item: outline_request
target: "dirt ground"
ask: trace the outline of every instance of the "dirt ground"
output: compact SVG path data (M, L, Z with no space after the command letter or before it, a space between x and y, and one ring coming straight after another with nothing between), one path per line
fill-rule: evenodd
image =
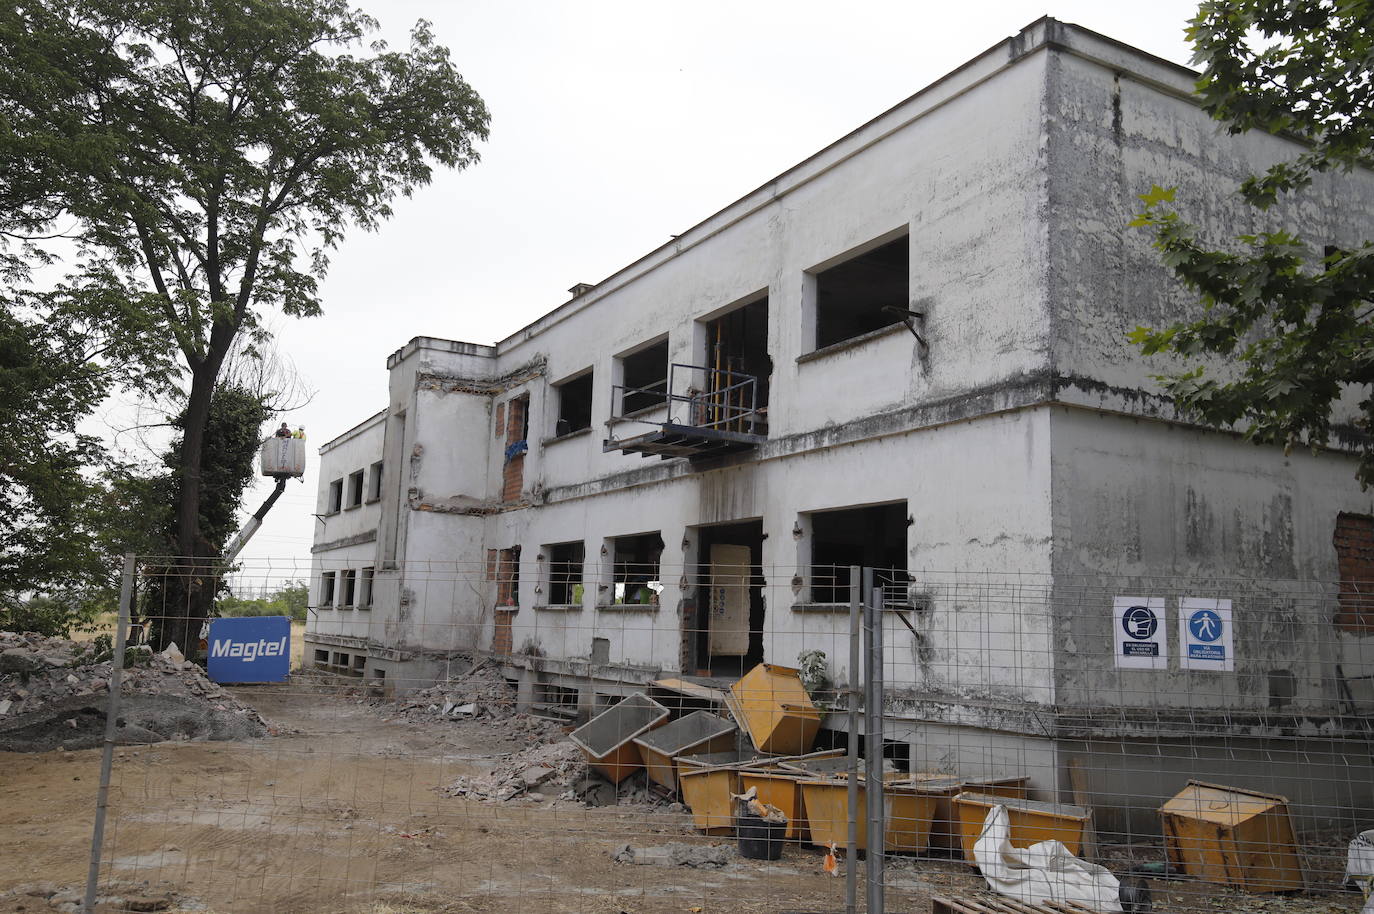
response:
M629 914L731 914L735 912L835 912L844 910L844 881L824 874L820 850L790 845L775 864L738 860L718 869L615 864L611 856L619 845L660 845L671 841L725 843L693 832L687 815L643 806L588 809L557 799L489 805L445 796L435 788L463 774L481 774L516 747L498 725L437 720L423 725L396 720L338 694L313 688L308 682L234 689L288 735L235 743L177 742L117 749L102 883L140 883L149 899L173 892L168 910L212 912L365 912L371 914L478 912ZM0 893L40 880L79 891L86 874L100 752L0 753ZM1155 911L1357 912L1359 896L1341 892L1288 898L1242 896L1216 887L1157 881ZM981 879L955 861L902 860L889 866L888 911L929 912L929 895L981 892ZM0 898L0 910L39 912L60 910L38 896Z

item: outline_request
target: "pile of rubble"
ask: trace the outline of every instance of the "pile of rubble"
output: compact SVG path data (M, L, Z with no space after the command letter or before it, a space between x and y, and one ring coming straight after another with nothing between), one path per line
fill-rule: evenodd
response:
M89 748L103 739L103 720L112 670L110 659L100 659L98 645L27 633L0 632L0 747L10 751ZM146 648L133 648L122 676L121 743L145 743L168 739L235 739L266 735L269 725L256 711L207 678L201 668L172 651L155 654Z
M465 671L431 687L411 692L394 704L398 716L411 720L428 720L437 715L455 720L506 721L516 717L516 691L501 675L497 667L486 661L481 661ZM392 707L392 702L376 702L380 706Z
M484 775L460 777L442 790L446 795L482 801L504 802L523 796L539 797L555 796L561 799L575 799L589 777L587 762L580 750L571 741L561 740L557 742L532 745L501 760L492 771Z
M441 790L447 795L482 802L501 803L524 799L532 802L573 803L585 807L628 806L650 808L666 808L672 812L684 812L685 808L650 785L642 770L618 785L613 785L591 769L583 752L571 740L561 740L531 745L516 753L503 757L491 771L484 775L459 777Z

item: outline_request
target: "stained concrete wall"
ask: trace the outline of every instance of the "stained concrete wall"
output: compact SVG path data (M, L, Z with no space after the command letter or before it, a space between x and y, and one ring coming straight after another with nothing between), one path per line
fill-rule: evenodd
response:
M1332 452L1286 456L1277 448L1248 445L1232 435L1121 416L1177 418L1152 376L1177 366L1168 360L1143 358L1126 337L1137 325L1160 326L1201 314L1200 304L1160 263L1149 232L1126 224L1143 206L1137 196L1155 184L1177 187L1176 207L1211 241L1224 244L1237 233L1283 228L1299 232L1315 245L1352 244L1374 232L1374 180L1366 171L1321 176L1312 188L1260 215L1234 193L1241 180L1299 152L1295 143L1259 133L1231 137L1191 100L1192 76L1164 65L1149 67L1098 36L1060 27L1055 37L1066 49L1048 56L1046 97L1048 277L1056 399L1112 414L1055 409L1053 419L1054 559L1060 652L1056 677L1061 703L1159 707L1182 706L1269 710L1271 672L1294 675L1297 694L1283 707L1294 713L1331 713L1339 700L1335 664L1344 660L1346 676L1371 673L1361 639L1336 634L1331 624L1337 567L1332 535L1339 511L1369 513L1374 504L1354 481L1354 459ZM1169 594L1171 638L1177 586L1185 585L1236 601L1238 667L1234 674L1179 671L1175 645L1171 672L1115 671L1110 595L1135 580L1131 595Z

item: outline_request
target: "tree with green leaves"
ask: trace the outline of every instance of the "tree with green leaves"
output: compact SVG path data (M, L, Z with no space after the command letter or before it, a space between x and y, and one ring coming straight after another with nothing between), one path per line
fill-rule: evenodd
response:
M488 111L423 21L414 26L405 52L363 42L377 23L341 0L20 0L0 13L0 234L35 246L58 234L77 251L81 289L132 303L150 323L144 337L177 363L184 408L178 456L173 548L192 578L209 572L214 562L202 524L207 475L216 460L206 441L212 403L226 360L236 345L248 351L265 337L263 315L313 316L322 312L317 285L347 228L375 229L390 215L393 200L429 183L434 165L460 169L477 161L476 143L487 136Z
M165 376L166 365L142 343L143 315L124 301L86 294L63 283L45 294L15 290L0 296L0 429L0 570L0 628L21 629L37 619L53 620L43 630L61 634L72 623L87 620L109 599L117 575L103 548L105 531L100 503L106 491L105 474L117 469L100 440L83 429L82 423L116 387L141 388ZM27 273L15 260L5 278L22 283Z
M1240 426L1253 441L1318 449L1328 444L1334 432L1333 406L1352 387L1360 396L1356 433L1363 442L1358 477L1366 488L1374 481L1374 328L1374 247L1368 239L1346 249L1317 249L1297 234L1283 229L1239 235L1228 248L1218 249L1177 213L1174 190L1156 187L1142 197L1147 207L1133 224L1150 228L1165 265L1203 301L1202 316L1161 329L1139 328L1132 338L1146 354L1172 353L1190 360L1217 355L1234 364L1235 372L1219 377L1198 366L1160 379L1181 409L1211 424ZM1196 88L1205 110L1235 134L1256 130L1293 137L1302 144L1296 155L1244 180L1238 191L1245 202L1261 211L1301 194L1321 175L1374 168L1374 0L1337 0L1300 4L1269 0L1207 0L1187 30L1203 73Z

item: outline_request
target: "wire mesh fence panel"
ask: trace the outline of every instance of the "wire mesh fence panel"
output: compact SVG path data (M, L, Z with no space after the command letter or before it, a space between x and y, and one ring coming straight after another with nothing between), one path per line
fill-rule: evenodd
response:
M705 549L699 563L665 564L660 541L625 536L595 555L562 545L493 551L479 563L248 562L225 579L168 558L138 560L96 893L111 910L310 911L846 911L1010 910L1051 897L1101 910L1217 911L1359 911L1364 898L1347 875L1348 846L1374 819L1369 713L1374 709L1374 657L1361 654L1358 592L1315 582L1009 574L755 565L745 550ZM9 709L0 750L27 751L5 790L32 819L9 826L35 870L0 883L10 893L25 879L47 882L64 904L79 890L107 704L112 662L95 653L4 678ZM50 657L75 646L5 634L7 656ZM881 628L881 700L865 656ZM35 827L56 805L71 827Z

